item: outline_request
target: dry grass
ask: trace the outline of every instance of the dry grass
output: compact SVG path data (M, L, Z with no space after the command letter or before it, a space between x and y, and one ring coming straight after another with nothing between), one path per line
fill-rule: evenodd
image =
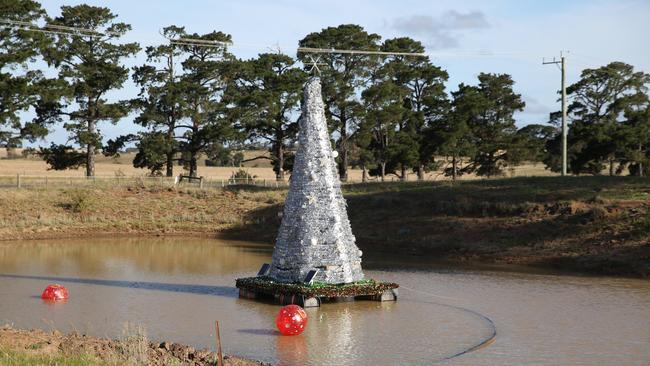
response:
M137 325L129 323L125 323L122 333L122 336L119 348L122 358L126 364L135 365L143 365L148 364L149 358L148 354L149 348L149 342L145 328L141 325Z
M283 191L268 191L256 192L219 190L173 189L129 187L101 189L90 188L84 189L71 189L30 190L0 189L0 238L7 239L58 237L71 234L78 235L93 233L130 233L169 234L190 232L199 233L213 233L241 224L245 213L252 209L280 203L284 195Z
M170 366L193 365L213 365L216 355L207 349L199 350L187 345L168 342L150 342L147 338L146 333L141 326L125 325L125 335L119 340L99 338L75 333L69 334L63 334L57 331L47 332L40 330L26 330L14 329L9 326L0 327L0 366L115 366L166 365ZM267 366L267 364L232 356L225 356L225 366Z
M7 153L5 149L0 149L0 176L6 175L13 176L17 174L23 175L60 177L75 176L82 177L85 173L84 169L59 171L49 170L45 162L37 158L6 159ZM96 175L113 177L118 176L145 176L149 172L145 169L134 168L132 164L134 153L126 153L117 158L108 158L101 156L97 156L96 167ZM258 179L275 180L275 175L268 159L259 159L242 164L244 169ZM537 176L553 176L558 175L545 169L542 163L525 164L506 171L506 177ZM239 167L211 167L205 166L205 156L199 160L199 175L212 179L228 179ZM353 182L360 182L362 178L362 171L358 169L349 169L349 180ZM449 180L450 178L444 177L440 171L433 171L426 175L426 180ZM244 151L245 157L248 159L259 155L268 156L268 152L260 151ZM459 179L464 180L470 180L479 178L474 175L466 175ZM175 175L181 174L183 171L181 166L176 166ZM408 181L418 179L414 173L409 173ZM396 176L388 176L388 181L398 181Z

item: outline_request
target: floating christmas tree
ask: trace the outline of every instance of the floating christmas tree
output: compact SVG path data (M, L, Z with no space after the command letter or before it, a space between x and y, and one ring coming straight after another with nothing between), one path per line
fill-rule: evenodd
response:
M398 284L364 279L361 264L361 251L357 248L347 215L346 203L343 197L335 163L336 152L332 152L326 121L319 77L312 77L305 86L303 107L298 138L299 145L296 154L282 221L276 241L271 264L264 264L256 277L240 278L236 281L240 298L252 299L271 296L281 304L298 304L304 307L316 307L321 305L321 301L328 301L340 298L348 298L382 301L396 301ZM317 287L312 285L314 281L320 282Z
M316 270L315 281L335 284L355 282L364 278L361 266L361 252L355 244L355 238L352 233L335 163L336 154L332 150L326 122L319 78L313 76L307 83L304 90L304 102L299 122L300 128L298 139L299 144L294 163L288 195L285 204L281 225L275 245L269 276L278 282L302 282L311 270Z

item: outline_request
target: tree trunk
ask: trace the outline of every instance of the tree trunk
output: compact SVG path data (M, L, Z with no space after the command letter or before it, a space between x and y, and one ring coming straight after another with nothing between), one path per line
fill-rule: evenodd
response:
M166 154L166 177L173 177L174 173L174 153L175 152L171 151L167 153Z
M197 153L195 152L191 152L191 154L189 164L189 176L193 177L197 177Z
M340 160L339 169L340 180L344 182L348 180L348 168L347 170L348 162L348 152L346 147L342 147L341 150L341 156Z
M644 162L640 161L638 163L638 167L639 171L638 174L639 177L643 177L644 175L643 167L643 163ZM640 156L643 152L642 145L643 144L639 143L639 148Z
M367 182L368 178L367 177L367 172L365 164L362 164L362 181L363 183Z
M347 124L346 117L344 112L342 111L340 121L341 119L341 129L340 134L341 134L339 147L340 151L340 155L339 174L340 180L344 182L348 180L348 173L347 169L348 163L347 134Z
M400 164L401 166L401 174L400 181L406 181L406 168L404 164Z
M609 163L609 176L614 176L614 160L610 158Z
M386 162L381 162L381 181L384 182L385 180L385 172Z
M455 155L452 158L452 181L456 181L457 177L457 159Z
M172 177L173 175L174 153L173 148L171 152L170 150L166 155L166 176L168 177ZM173 143L174 135L174 130L173 126L169 128L167 135L169 142Z
M95 174L95 146L94 141L88 141L86 148L86 177L93 177ZM96 126L94 121L88 121L88 130L94 140L96 132Z
M424 164L419 163L417 175L418 181L423 181L424 179Z
M277 153L278 163L278 170L276 174L276 181L284 181L284 152L283 147L281 143L278 143Z
M201 103L199 102L196 110L193 116L192 121L192 140L190 143L191 152L190 150L190 156L189 169L190 167L189 175L192 177L197 177L197 155L201 152L194 149L197 149L198 141L196 146L194 141L199 135L200 124L201 118Z

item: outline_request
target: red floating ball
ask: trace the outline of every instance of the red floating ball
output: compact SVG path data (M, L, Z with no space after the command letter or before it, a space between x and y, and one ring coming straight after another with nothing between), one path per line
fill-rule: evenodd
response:
M68 292L66 288L61 285L55 284L53 285L49 285L43 292L41 296L42 300L55 301L59 301L68 299Z
M298 335L303 332L307 324L307 314L300 306L294 305L287 305L280 310L276 318L276 325L281 334L286 335Z

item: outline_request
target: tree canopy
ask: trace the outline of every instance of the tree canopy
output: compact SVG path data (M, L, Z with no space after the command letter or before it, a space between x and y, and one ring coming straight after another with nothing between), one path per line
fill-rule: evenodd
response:
M266 53L260 55L256 58L240 63L234 86L231 90L229 97L236 108L231 109L233 119L238 120L248 139L253 140L262 139L270 145L271 158L278 180L284 180L284 173L287 169L286 162L289 156L288 145L295 140L298 128L298 111L302 95L302 88L307 78L307 73L296 67L296 61L289 56L277 53Z
M48 131L40 125L33 123L25 123L21 117L21 112L25 112L35 105L39 99L44 103L49 95L47 88L49 84L44 78L42 71L29 69L29 64L37 60L43 47L48 46L48 40L43 33L9 27L0 27L0 145L11 147L21 146L23 139L35 140L46 135ZM45 12L38 2L30 0L0 1L0 18L15 21L32 23L45 18Z

